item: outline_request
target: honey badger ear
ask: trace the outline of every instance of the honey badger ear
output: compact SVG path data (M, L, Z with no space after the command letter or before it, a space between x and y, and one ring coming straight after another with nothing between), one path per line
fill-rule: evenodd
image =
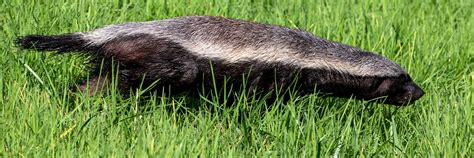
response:
M373 89L371 89L361 94L361 97L365 99L375 99L381 97L388 96L393 90L393 85L396 84L396 80L395 80L392 78L380 78L374 82Z
M396 83L393 79L389 78L383 79L378 86L378 87L375 92L378 96L384 96L389 95L390 91L391 91L394 84L395 83Z

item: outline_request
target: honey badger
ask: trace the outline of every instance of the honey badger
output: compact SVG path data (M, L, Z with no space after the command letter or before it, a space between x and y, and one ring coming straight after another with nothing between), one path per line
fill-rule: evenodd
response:
M400 105L406 105L418 99L424 95L423 91L399 65L379 55L343 44L316 37L312 34L304 31L277 26L210 16L189 16L148 22L134 22L107 26L91 31L48 36L40 35L27 35L17 39L18 46L25 49L35 49L40 51L75 52L81 52L92 57L96 64L105 61L105 65L111 65L112 60L117 61L119 66L118 77L118 89L122 92L126 92L143 84L148 85L158 80L158 87L171 86L173 91L185 91L202 86L208 88L213 85L213 77L218 81L229 80L230 83L239 84L245 79L255 91L267 92L275 89L278 85L285 87L296 78L300 94L309 94L316 90L323 93L329 93L335 96L346 97L354 96L359 99L371 99L385 97L384 102L389 104ZM89 82L80 85L78 89L85 91L87 86L94 87L105 87L110 81L110 68L101 68L106 73L93 73Z

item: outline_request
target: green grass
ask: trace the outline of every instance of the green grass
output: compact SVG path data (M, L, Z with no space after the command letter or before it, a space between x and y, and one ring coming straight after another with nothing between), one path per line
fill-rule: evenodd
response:
M0 7L0 156L10 157L55 156L176 156L312 156L397 156L472 157L474 153L473 95L474 89L474 2L470 0L435 0L428 2L406 0L358 1L335 1L295 0L291 2L275 0L222 0L152 1L132 3L127 0L2 0ZM13 44L16 36L30 34L56 34L91 30L105 25L130 21L143 21L175 17L186 15L215 15L301 28L325 38L342 42L379 53L402 65L428 93L420 100L408 107L398 107L350 99L320 97L313 95L296 97L287 102L277 102L270 108L262 101L237 93L238 99L233 106L224 106L215 98L194 100L181 96L156 96L144 101L137 95L130 98L123 98L111 91L112 95L91 97L81 94L75 96L67 95L69 86L73 86L76 79L85 76L84 59L76 55L57 55L18 50Z

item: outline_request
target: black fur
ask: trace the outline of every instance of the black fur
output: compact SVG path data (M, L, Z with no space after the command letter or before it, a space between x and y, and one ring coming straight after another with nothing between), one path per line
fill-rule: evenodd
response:
M250 59L239 62L231 62L221 59L199 56L192 52L181 44L170 38L143 33L136 33L117 36L98 45L93 45L80 34L70 34L51 36L30 35L18 38L17 43L21 48L60 52L79 51L91 56L95 64L99 65L104 60L104 65L101 70L97 65L87 86L85 83L78 87L83 92L86 86L100 88L91 90L91 94L109 86L111 77L112 61L117 61L119 66L118 77L118 89L125 94L141 86L146 87L157 81L156 89L160 90L164 87L171 87L172 93L179 93L191 90L196 90L202 87L211 88L215 79L217 86L223 86L224 82L237 86L246 82L251 91L259 93L264 93L276 90L277 88L286 89L294 82L297 91L303 94L313 93L315 89L320 92L327 93L337 96L346 97L355 96L361 99L373 99L387 95L386 103L400 105L404 105L423 96L424 92L415 84L407 74L403 74L396 76L360 76L328 69L316 68L304 68L293 65L295 63L273 62L266 62ZM314 38L308 33L303 33L290 29L275 27L267 27L267 25L245 23L239 27L247 27L251 33L246 32L250 37L240 37L238 33L231 30L221 31L219 33L236 33L232 34L211 35L217 32L209 32L209 35L198 35L194 32L183 33L176 36L187 35L183 39L198 37L213 37L213 40L230 42L239 47L245 48L247 43L251 42L258 47L268 47L263 40L258 38L264 36L269 37L273 35L258 35L266 32L260 32L259 29L274 29L286 37L274 37L276 43L283 43L294 38L301 40L287 42L290 48L301 50L304 56L309 58L322 57L336 61L352 61L357 64L364 60L380 60L378 56L351 47ZM220 26L214 29L227 29L222 24L216 25L208 24L204 20L204 24L213 27ZM355 55L340 55L345 51L360 51ZM313 47L309 44L312 39L321 45ZM198 20L192 23L196 25L203 22ZM182 27L175 30L187 30Z
M51 36L37 35L31 35L20 37L17 38L16 43L19 47L27 49L35 49L41 51L55 51L59 52L78 51L85 51L86 45L87 47L87 42L78 35L76 34L65 34L63 35L55 35Z

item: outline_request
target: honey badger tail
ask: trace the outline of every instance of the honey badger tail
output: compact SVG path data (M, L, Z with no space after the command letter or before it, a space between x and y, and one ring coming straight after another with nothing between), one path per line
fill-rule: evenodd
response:
M55 51L59 52L80 51L87 51L87 41L82 38L82 35L78 34L65 34L61 35L54 35L50 36L38 35L29 35L16 38L16 43L20 48L27 49L35 49L39 51Z

